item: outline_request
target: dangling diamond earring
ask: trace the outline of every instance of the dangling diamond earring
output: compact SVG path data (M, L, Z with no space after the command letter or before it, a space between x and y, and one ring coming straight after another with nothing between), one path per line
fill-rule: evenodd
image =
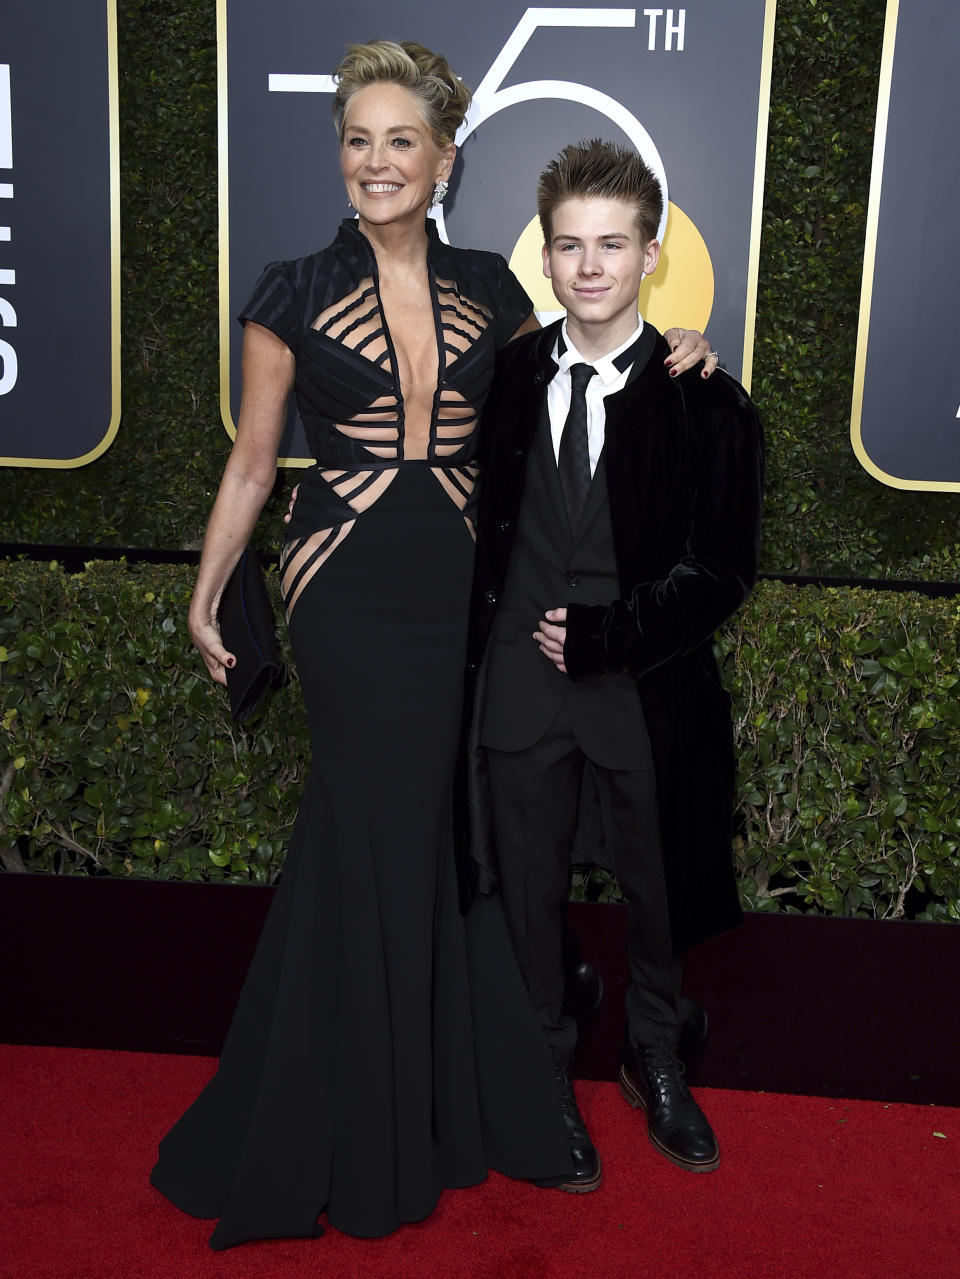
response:
M448 188L448 182L444 180L439 180L435 186L433 195L432 204L437 205L442 204L447 194Z

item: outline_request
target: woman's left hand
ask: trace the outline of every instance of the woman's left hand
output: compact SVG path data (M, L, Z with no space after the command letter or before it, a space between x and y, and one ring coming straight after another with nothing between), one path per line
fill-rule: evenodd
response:
M719 354L710 348L710 344L699 331L679 328L670 328L663 334L672 352L664 362L672 377L693 368L700 362L705 361L700 377L709 378L719 365Z

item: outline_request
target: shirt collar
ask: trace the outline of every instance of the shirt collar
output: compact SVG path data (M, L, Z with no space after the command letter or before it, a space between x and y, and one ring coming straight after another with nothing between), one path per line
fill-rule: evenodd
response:
M633 347L643 333L643 319L639 314L637 327L624 343L605 355L593 360L588 360L579 353L569 338L567 331L567 320L563 320L554 349L553 358L561 373L568 373L572 365L578 363L587 363L593 366L599 379L606 387L616 382L631 365L634 357Z

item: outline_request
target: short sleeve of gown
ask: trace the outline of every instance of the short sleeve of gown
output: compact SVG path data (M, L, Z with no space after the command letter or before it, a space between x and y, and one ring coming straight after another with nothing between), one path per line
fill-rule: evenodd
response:
M237 316L242 324L253 321L271 330L296 353L302 328L302 319L295 285L290 271L291 263L281 261L268 264L261 274L248 301Z
M497 269L497 307L495 320L496 330L496 344L498 348L510 340L517 330L533 311L533 303L502 256L495 254Z

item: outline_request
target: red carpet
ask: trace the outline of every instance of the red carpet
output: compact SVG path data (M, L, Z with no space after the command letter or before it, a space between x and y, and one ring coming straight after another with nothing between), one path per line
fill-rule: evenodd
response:
M446 1193L432 1218L380 1241L358 1241L329 1230L323 1240L259 1242L216 1255L205 1246L211 1226L183 1216L147 1184L157 1141L213 1071L212 1060L146 1054L0 1046L0 1277L12 1279L293 1279L304 1277L403 1279L713 1279L820 1279L839 1271L843 1279L903 1279L960 1276L960 1110L706 1090L698 1094L716 1129L724 1155L720 1170L697 1176L675 1168L650 1148L639 1116L627 1108L612 1083L577 1084L583 1112L605 1161L605 1183L594 1195L570 1196L491 1176L481 1187Z

